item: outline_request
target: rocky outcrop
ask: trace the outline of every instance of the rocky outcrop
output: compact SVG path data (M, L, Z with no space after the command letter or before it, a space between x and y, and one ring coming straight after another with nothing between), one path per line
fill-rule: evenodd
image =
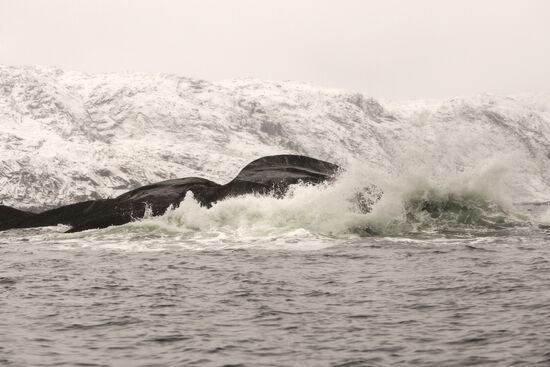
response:
M264 195L284 196L290 185L299 183L318 184L332 178L339 169L336 165L305 156L291 155L278 155L260 158L249 164L229 183L221 185L209 180L193 177L169 180L138 188L111 199L90 200L64 206L37 214L28 214L9 207L0 207L0 214L14 212L14 218L0 221L0 230L20 228L50 226L64 224L72 227L68 232L73 232L124 224L144 216L148 210L154 215L160 215L170 207L175 207L182 201L188 192L192 192L196 200L203 206L210 207L216 202L229 197L254 193Z

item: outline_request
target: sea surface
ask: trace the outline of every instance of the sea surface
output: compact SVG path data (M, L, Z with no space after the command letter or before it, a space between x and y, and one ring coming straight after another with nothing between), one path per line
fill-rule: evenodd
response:
M298 229L270 236L227 235L156 231L144 224L65 235L63 226L11 231L0 233L0 366L546 366L550 366L550 230L543 226L518 226L506 228L421 231L391 235L334 236Z

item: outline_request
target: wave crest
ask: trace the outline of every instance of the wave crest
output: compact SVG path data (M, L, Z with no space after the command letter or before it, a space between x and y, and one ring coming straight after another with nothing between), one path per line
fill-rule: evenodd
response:
M268 236L286 234L298 230L304 230L314 235L331 236L353 236L394 235L414 232L468 230L489 231L525 224L525 216L519 215L500 186L506 172L498 165L492 164L473 173L459 175L444 182L425 179L410 175L390 179L388 175L358 167L343 172L334 182L318 185L293 185L284 197L276 198L271 196L249 195L229 198L217 203L208 209L199 205L190 192L177 208L171 208L162 216L150 217L128 224L127 228L184 233L190 236L208 236L221 233L235 238Z

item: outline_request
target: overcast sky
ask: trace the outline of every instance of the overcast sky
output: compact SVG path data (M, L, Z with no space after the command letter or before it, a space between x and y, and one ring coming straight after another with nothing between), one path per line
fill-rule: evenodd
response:
M0 0L0 63L11 65L39 64L92 72L117 71L124 70L171 73L210 80L251 77L265 79L305 81L316 85L349 89L379 98L392 99L438 98L487 92L501 94L550 90L550 0L195 0Z

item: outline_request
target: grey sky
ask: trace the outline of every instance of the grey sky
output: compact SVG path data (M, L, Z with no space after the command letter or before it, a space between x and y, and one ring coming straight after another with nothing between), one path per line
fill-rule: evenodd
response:
M211 80L250 77L268 79L305 81L317 85L342 88L385 99L405 99L467 95L485 92L501 94L550 90L550 0L244 0L126 0L0 0L0 63L12 65L39 64L92 72L131 70L151 72L166 72Z

